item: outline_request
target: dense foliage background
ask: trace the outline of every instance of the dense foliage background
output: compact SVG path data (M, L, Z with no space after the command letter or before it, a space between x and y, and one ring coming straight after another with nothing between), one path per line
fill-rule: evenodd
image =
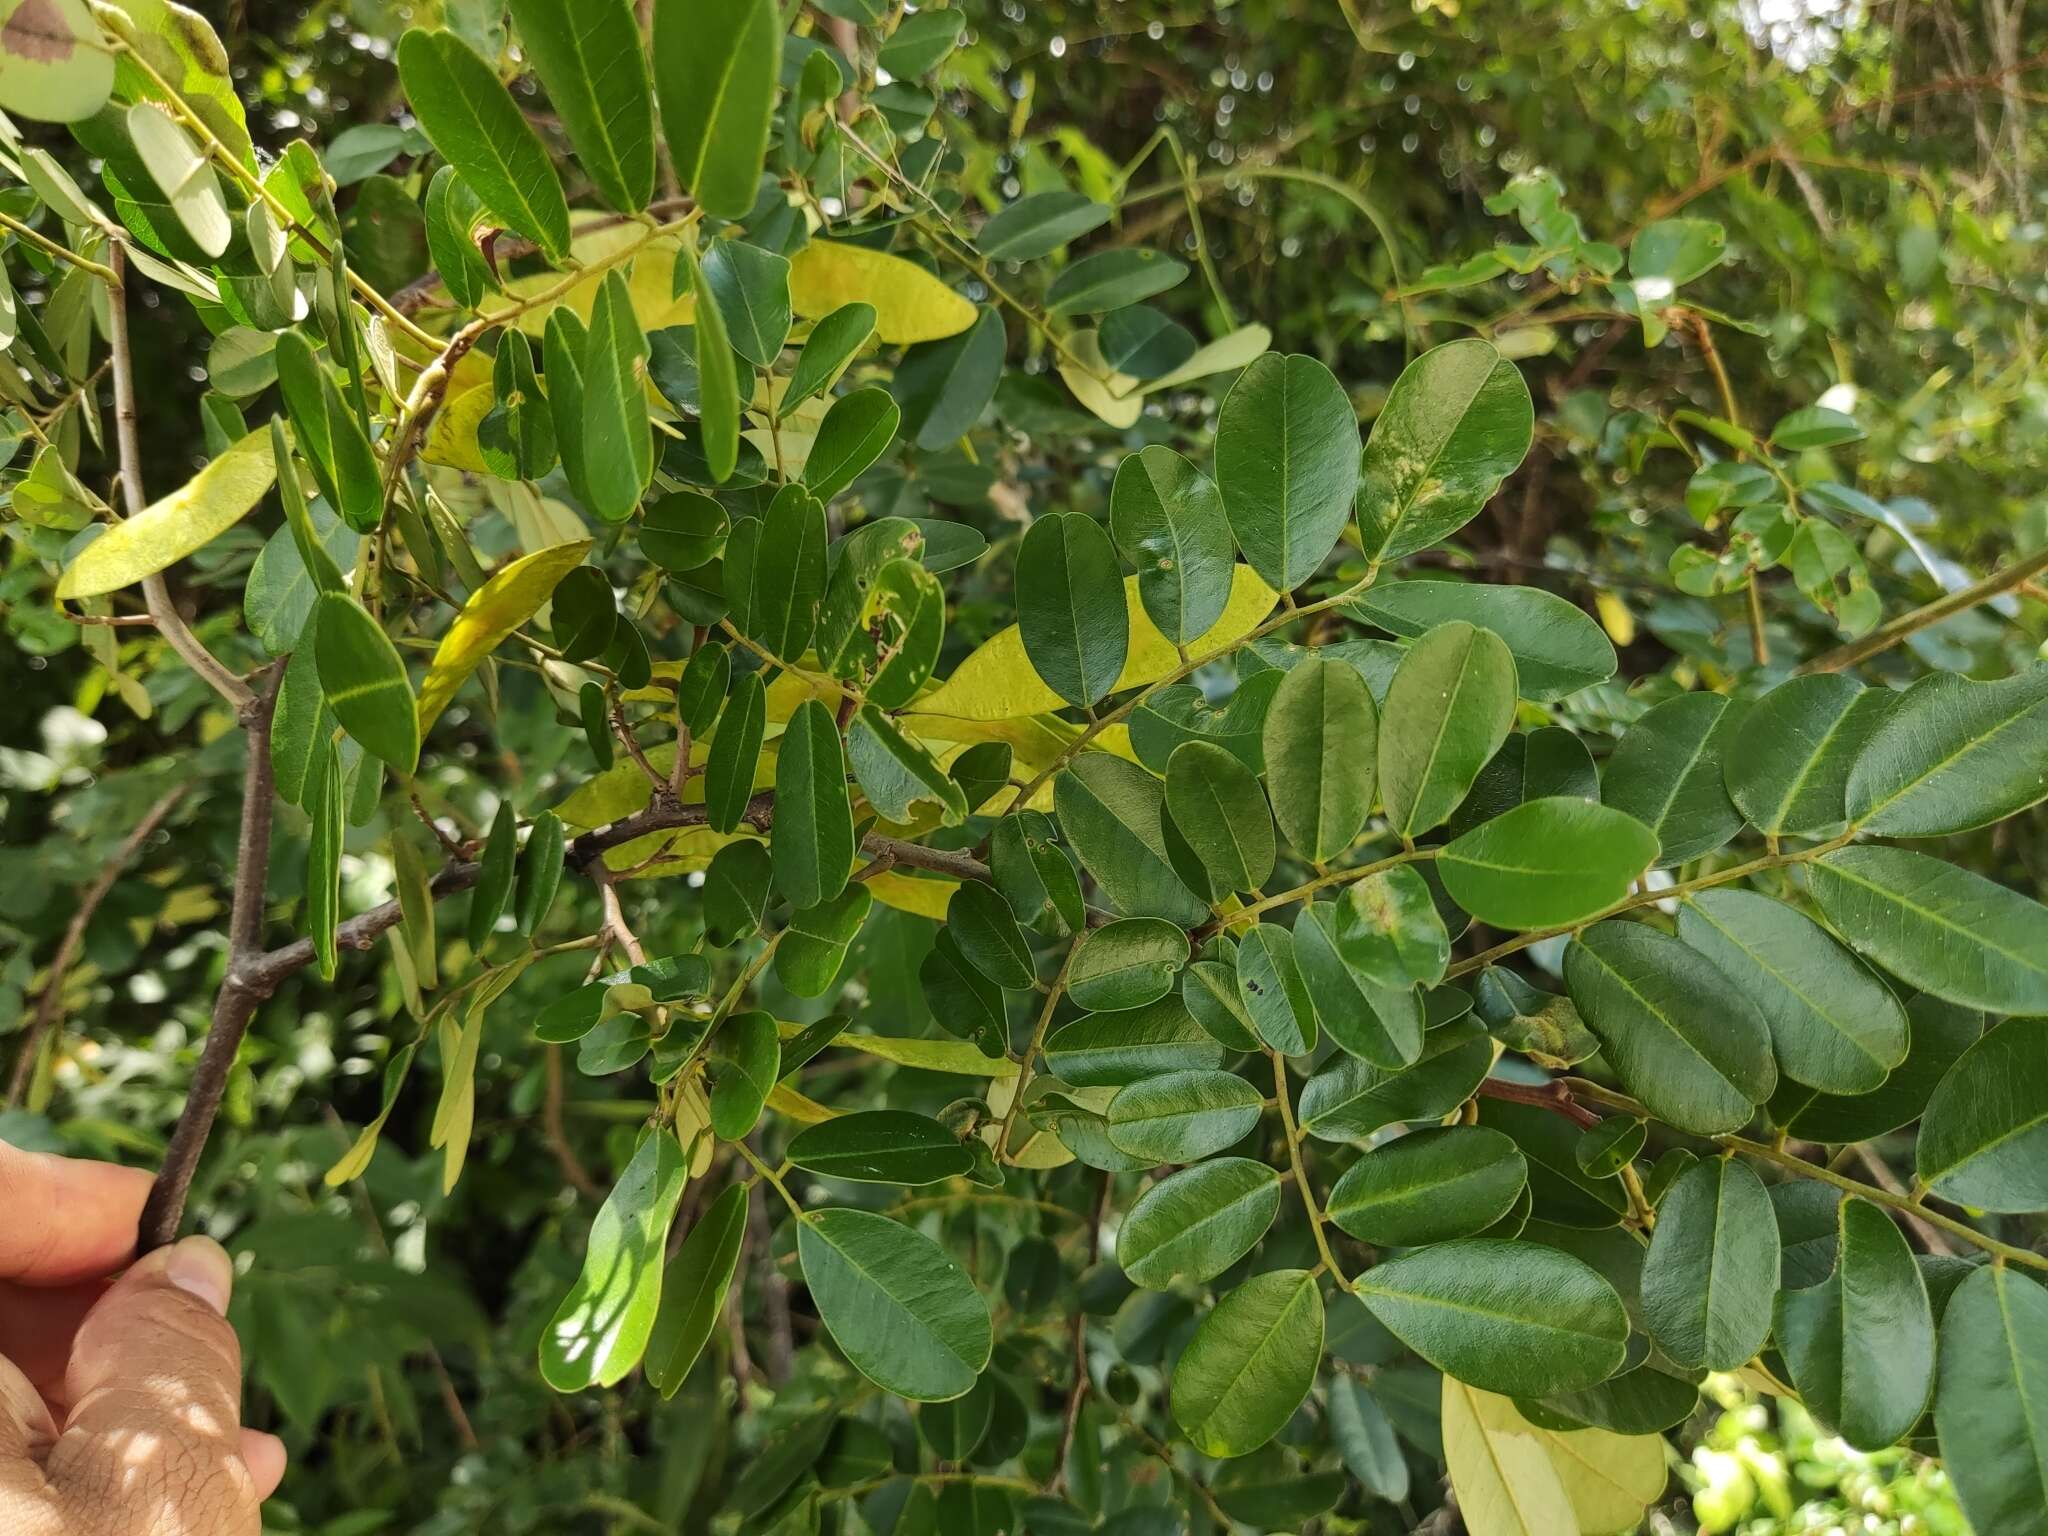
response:
M1319 359L1370 423L1404 367L1433 345L1479 336L1516 365L1535 404L1534 446L1471 524L1408 562L1419 572L1543 588L1598 619L1620 671L1557 707L1556 720L1602 743L1661 701L1703 693L1751 699L1798 667L2048 546L2048 213L2039 186L2048 14L2015 0L1905 4L1290 0L971 0L957 46L891 79L884 36L931 13L843 0L785 7L796 32L849 50L864 113L970 226L1022 195L1066 186L1118 210L1078 251L1140 245L1179 256L1192 275L1148 303L1201 340L1262 324L1275 350ZM460 1181L446 1189L435 1090L448 1065L431 1044L393 1101L386 1069L419 1030L391 947L294 972L256 1013L192 1194L192 1218L247 1259L235 1316L249 1350L251 1421L283 1433L295 1455L271 1528L334 1535L766 1529L1013 1530L1016 1515L884 1483L917 1453L912 1416L859 1379L822 1338L775 1195L757 1180L733 1304L671 1401L644 1380L558 1395L535 1356L653 1101L642 1073L590 1074L527 1026L590 969L588 946L545 955L509 980L474 1059L473 1131ZM20 513L39 438L112 501L103 316L76 378L50 391L8 369L0 441L17 516L0 551L9 706L0 725L0 1068L14 1073L0 1134L19 1142L153 1165L178 1116L223 975L244 762L233 717L149 627L81 627L50 596L71 532ZM1293 1450L1331 1443L1319 1414L1249 1460L1207 1464L1166 1438L1165 1379L1200 1316L1199 1289L1133 1293L1114 1271L1108 1179L1077 1165L868 1199L925 1222L992 1301L1005 1398L963 1449L922 1418L925 1466L984 1465L1016 1492L1052 1485L1121 1536L1239 1517L1251 1529L1450 1532L1437 1378L1356 1305L1330 1311L1329 1350L1348 1394L1332 1498L1294 1515L1272 1490L1301 1483ZM833 509L835 518L940 518L986 540L950 572L941 678L1018 615L1013 579L1024 529L1053 512L1105 518L1118 463L1147 443L1207 462L1227 379L1192 380L1110 426L1061 387L1051 338L989 289L1017 273L944 269L990 315L1007 361L993 399L948 440L898 442ZM425 201L441 160L409 115L393 57L407 26L446 27L495 60L512 38L493 1L246 3L199 5L221 38L259 151L304 138L321 153L354 269L438 337L458 318L434 283ZM1940 1469L1909 1449L1856 1453L1748 1373L1719 1375L1673 1436L1675 1474L1645 1528L1966 1530ZM480 847L503 804L529 819L597 778L572 687L509 650L425 758L415 800L446 836ZM130 289L144 481L162 495L224 445L222 317L157 284ZM934 1024L919 970L937 923L878 901L831 993L801 998L764 972L756 1004L788 1022L851 1014L860 1032L961 1046ZM2048 591L2018 582L1854 661L1874 686L1942 670L1991 679L2023 671L2048 631ZM172 593L195 634L240 673L270 660L261 561L291 544L269 509L177 566ZM627 933L653 957L690 951L708 922L700 875L600 884L563 880L547 938ZM421 472L461 519L481 564L604 527L556 477L517 497L439 465ZM809 1101L960 1116L972 1079L837 1050L811 1060L794 1084ZM1741 517L1757 500L1726 422L1759 431L1812 407L1855 422L1774 455L1784 484L1821 486L1804 540ZM1942 856L2033 897L2048 891L2048 840L2038 808L1945 840ZM342 912L368 911L395 891L394 836L441 857L391 787L339 858ZM599 546L658 660L681 661L703 621L626 539ZM309 818L284 810L268 868L273 945L304 919ZM26 234L0 249L24 314L90 305ZM1912 1181L1914 1132L1890 1129L1835 1158L1837 1171L1896 1192ZM805 170L834 218L901 194L850 154ZM822 1452L817 1409L835 1403L870 1427L834 1440L833 1499L780 1502ZM97 197L104 148L21 124ZM1667 219L1707 245L1650 265L1634 238ZM1068 1420L1070 1329L1080 1320L1097 1388ZM559 120L524 83L515 93L580 193ZM1291 1190L1269 1246L1317 1260ZM324 1175L385 1114L362 1177L334 1188ZM62 240L25 188L0 186L0 213ZM2038 1249L2044 1224L2023 1214L1981 1224L2016 1249ZM1365 633L1332 612L1285 638L1319 643ZM466 965L460 901L443 906L444 963ZM1558 948L1535 947L1524 974L1557 991ZM706 1213L719 1179L687 1188L678 1233ZM1908 1220L1923 1257L1971 1249ZM1639 1160L1647 1171L1687 1137L1657 1127ZM1196 679L1217 700L1245 673L1223 662ZM1747 557L1767 545L1773 565L1750 600ZM1356 578L1340 551L1322 598ZM1012 1048L1035 1022L1012 1006Z

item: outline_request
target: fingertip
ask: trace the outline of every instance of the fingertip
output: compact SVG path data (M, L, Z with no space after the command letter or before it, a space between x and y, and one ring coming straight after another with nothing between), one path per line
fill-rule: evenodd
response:
M241 1456L249 1472L259 1500L268 1500L280 1485L288 1464L288 1454L283 1442L277 1437L266 1432L244 1428L241 1432Z
M7 1212L7 1223L0 1231L0 1277L39 1286L61 1285L106 1276L121 1268L134 1250L138 1220L152 1182L148 1173L114 1164L29 1152L0 1141L0 1209Z
M234 1271L233 1260L218 1243L204 1236L193 1236L182 1240L167 1250L163 1261L165 1278L172 1284L203 1300L217 1313L225 1316L232 1290Z

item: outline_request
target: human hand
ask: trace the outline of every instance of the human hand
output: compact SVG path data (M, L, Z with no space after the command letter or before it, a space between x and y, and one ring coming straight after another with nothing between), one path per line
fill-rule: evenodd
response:
M191 1238L128 1266L150 1178L139 1170L28 1153L0 1141L0 1531L10 1536L253 1536L260 1530L259 1503L277 1488L286 1462L281 1441L239 1426L241 1362L238 1341L224 1318L234 1275L229 1255L209 1239Z

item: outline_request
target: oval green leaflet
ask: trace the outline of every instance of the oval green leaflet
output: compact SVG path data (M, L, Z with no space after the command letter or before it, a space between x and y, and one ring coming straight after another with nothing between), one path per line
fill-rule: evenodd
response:
M965 959L997 986L1024 991L1034 986L1036 974L1030 947L1007 900L991 885L971 880L962 882L952 895L947 908L947 928Z
M1486 341L1454 341L1428 351L1408 365L1396 381L1366 443L1356 494L1361 547L1368 558L1385 563L1426 548L1455 532L1479 512L1501 481L1521 463L1533 437L1533 404L1518 370Z
M914 1401L944 1401L969 1392L990 1357L994 1335L987 1308L961 1266L933 1240L885 1217L865 1211L830 1209L802 1213L797 1219L797 1247L803 1275L826 1329L855 1368L885 1390Z
M849 764L870 806L887 821L903 826L919 815L918 806L932 806L943 825L958 825L966 819L965 795L956 782L942 770L926 746L904 735L887 715L871 703L859 709L845 738Z
M1051 513L1034 520L1019 546L1016 573L1020 635L1031 667L1061 698L1078 707L1091 706L1113 689L1126 661L1130 638L1129 621L1115 551L1102 527L1083 513Z
M1855 760L1846 788L1846 815L1861 830L1889 836L1922 837L1960 832L2005 819L2048 797L2048 774L2041 766L2048 758L2048 665L2037 664L2010 678L1980 683L1955 673L1938 672L1921 679L1905 692Z
M1246 368L1225 398L1218 417L1215 457L1216 479L1231 532L1251 567L1276 591L1290 591L1312 576L1336 543L1350 517L1359 478L1360 449L1356 419L1342 385L1321 362L1307 356L1266 353Z
M1894 994L1806 915L1768 897L1736 889L1697 892L1679 911L1679 938L1705 955L1753 1001L1771 1031L1776 1057L1786 1077L1832 1093L1850 1095L1875 1091L1908 1055L1908 1017Z
M803 479L811 494L823 502L837 497L880 458L896 435L901 410L886 390L873 386L854 390L835 399L826 413L803 465Z
M1476 1126L1424 1128L1399 1137L1361 1156L1330 1189L1325 1210L1330 1220L1352 1236L1379 1247L1414 1247L1480 1233L1510 1211L1527 1182L1526 1163L1516 1143L1500 1132Z
M1594 916L1619 902L1659 855L1655 834L1634 818L1602 804L1564 797L1530 800L1468 831L1444 848L1434 866L1453 900L1476 919L1499 928L1523 931L1567 926Z
M645 1354L648 1381L666 1398L672 1398L686 1380L721 1314L738 1264L747 1225L748 1201L744 1183L730 1184L693 1227L664 1273L660 1303Z
M380 625L352 597L324 592L316 601L311 619L322 694L328 707L345 730L368 751L406 777L416 772L420 748L420 732L415 702L401 657Z
M791 913L775 956L776 977L799 997L822 997L839 974L845 956L872 904L873 895L865 884L850 884L834 897Z
M973 427L993 397L1001 377L1008 339L999 311L984 304L971 327L952 336L920 344L907 351L891 384L902 413L904 436L928 452L938 452L962 437Z
M715 302L701 302L693 310L694 349L698 386L698 420L704 459L712 479L722 484L733 476L739 462L741 401L737 363L720 309ZM707 289L691 236L685 235L680 244L676 269L678 283L687 280L691 291L701 296ZM658 23L688 5L692 0L665 0L658 17ZM747 0L748 13L772 8L772 0ZM669 119L664 90L664 123ZM696 44L680 43L685 51Z
M1602 774L1602 801L1649 827L1660 844L1659 867L1671 867L1719 848L1741 831L1743 816L1729 797L1723 763L1728 743L1738 734L1746 709L1721 695L1705 692L1682 695L1653 707L1625 730Z
M866 1183L928 1185L968 1173L974 1158L955 1135L937 1120L903 1110L879 1109L852 1112L801 1130L790 1142L786 1154L795 1165L822 1176Z
M1661 1120L1699 1136L1738 1131L1776 1087L1777 1073L1765 1022L1750 1002L1713 963L1684 944L1642 924L1609 920L1581 932L1566 951L1564 973L1570 996L1623 1084Z
M1262 734L1264 763L1275 812L1291 846L1310 860L1326 860L1348 848L1369 815L1377 786L1379 712L1363 676L1347 663L1311 656L1303 659L1280 683L1266 714Z
M1934 1415L1942 1459L1973 1529L2036 1536L2048 1530L2048 1422L2029 1410L2048 1390L2048 1291L2014 1267L1985 1266L1968 1277L1952 1294L1942 1315Z
M1029 194L1003 207L984 222L976 236L977 247L991 260L1027 261L1046 256L1108 221L1114 210L1077 192L1061 188Z
M1188 741L1174 749L1166 775L1166 808L1176 830L1217 885L1229 891L1257 892L1271 874L1278 854L1272 815L1257 777L1231 752L1210 742Z
M774 1016L760 1010L732 1013L709 1039L706 1070L711 1128L722 1140L740 1140L753 1129L775 1084L780 1053L780 1040Z
M1377 1319L1418 1354L1451 1377L1491 1392L1538 1395L1590 1386L1612 1375L1623 1363L1629 1323L1618 1294L1600 1274L1568 1253L1535 1244L1474 1238L1447 1242L1379 1262L1356 1281L1356 1290Z
M1176 1069L1220 1069L1225 1059L1225 1048L1197 1024L1180 998L1166 996L1146 1005L1113 1012L1087 1014L1061 1025L1048 1036L1043 1049L1048 1067L1061 1082L1075 1088L1118 1087Z
M1732 744L1722 755L1727 789L1736 806L1759 832L1769 835L1831 836L1845 825L1847 782L1868 741L1889 716L1899 697L1886 689L1869 689L1841 674L1822 673L1792 678L1762 697L1738 723Z
M1862 955L1908 983L1948 1001L2001 1013L2032 1014L2048 1013L2048 908L1980 875L1920 853L1892 847L1858 845L1825 855L1808 867L1813 896L1831 925Z
M1919 1181L1949 1201L1985 1210L2023 1212L2048 1210L2048 1018L2012 1018L1999 1025L1970 1047L1946 1073L1928 1101L1914 1152Z
M562 186L548 154L490 65L453 32L410 29L401 37L397 54L401 83L422 130L499 222L531 240L559 266L570 247L570 221Z
M678 491L658 498L646 507L637 533L641 550L652 561L670 571L678 572L698 569L723 553L729 530L729 519L723 507L710 496L694 491Z
M788 336L792 318L789 291L789 261L783 256L738 239L713 240L703 257L700 270L711 300L718 306L734 351L743 359L761 368L775 363Z
M382 519L384 496L379 466L361 422L343 400L330 375L300 332L288 330L278 337L275 353L279 384L295 440L331 508L357 532L372 532Z
M1147 614L1168 639L1183 645L1206 633L1221 617L1231 592L1234 547L1220 492L1213 481L1187 459L1168 448L1154 444L1124 458L1112 485L1110 526L1117 549L1137 569L1139 597Z
M1303 1055L1313 1050L1318 1038L1318 1018L1295 956L1292 932L1277 925L1261 922L1242 938L1237 955L1238 996L1255 1032L1266 1046L1285 1055Z
M1613 677L1619 663L1613 646L1593 619L1569 601L1537 588L1436 580L1406 580L1380 585L1346 606L1345 611L1403 639L1416 639L1440 623L1460 619L1498 634L1514 657L1521 695L1536 702L1552 702Z
M1841 1202L1835 1269L1820 1285L1778 1294L1773 1327L1795 1385L1813 1415L1856 1448L1872 1452L1894 1443L1910 1432L1925 1410L1934 1381L1936 1331L1926 1287L1907 1241L1886 1211L1853 1197Z
M527 841L519 856L513 906L517 930L529 939L540 929L552 907L562 877L565 845L564 828L559 818L551 811L543 811L533 819Z
M617 1383L639 1363L651 1336L661 1299L666 1241L687 1177L687 1159L673 1134L660 1126L647 1133L592 1224L583 1270L541 1337L540 1367L543 1378L558 1392L573 1392Z
M706 767L705 800L707 824L716 832L732 832L745 818L754 787L766 726L765 687L759 673L751 670L740 677L718 720Z
M1298 1102L1298 1121L1308 1134L1330 1141L1362 1141L1389 1123L1440 1118L1470 1097L1492 1065L1493 1041L1467 1017L1434 1027L1424 1034L1418 1059L1408 1067L1386 1069L1349 1055L1333 1059L1304 1084Z
M1365 977L1345 959L1335 936L1340 921L1336 902L1310 902L1298 915L1293 929L1295 959L1324 1032L1346 1053L1378 1067L1395 1071L1415 1061L1423 1048L1424 1013L1419 994L1413 986L1383 987Z
M1086 753L1054 778L1054 804L1060 827L1074 853L1112 903L1128 916L1157 916L1187 927L1199 924L1209 915L1208 907L1182 881L1169 862L1159 828L1165 794L1161 782L1136 764L1108 753Z
M813 697L797 707L780 739L776 760L775 793L776 815L771 847L776 888L798 908L814 907L838 895L846 884L855 852L855 836L840 737L830 709Z
M517 817L510 802L501 800L481 857L478 878L472 889L467 919L467 940L472 951L480 954L487 947L492 934L512 895L517 861Z
M1647 1328L1668 1359L1682 1367L1733 1371L1761 1350L1770 1331L1770 1308L1780 1283L1780 1247L1777 1220L1765 1188L1747 1165L1723 1156L1699 1162L1680 1176L1659 1205L1657 1223L1641 1274L1641 1304Z
M1377 740L1380 787L1389 821L1402 836L1412 837L1444 822L1457 807L1512 728L1517 688L1514 662L1505 644L1493 633L1457 620L1437 626L1414 644L1403 659L1388 690Z
M1143 1079L1119 1090L1106 1115L1109 1140L1120 1152L1155 1162L1190 1163L1238 1142L1256 1126L1264 1099L1257 1088L1242 1078L1222 1071L1183 1070Z
M839 307L815 323L797 358L780 400L780 408L786 415L807 400L829 389L874 333L876 313L872 305L857 301Z
M774 0L660 0L655 9L651 58L664 135L677 177L705 211L721 219L742 219L754 205L774 109L784 29Z
M1368 984L1391 991L1417 985L1432 986L1442 980L1449 958L1451 940L1424 878L1412 865L1395 865L1350 883L1330 906L1334 915L1331 936L1345 964Z
M823 504L800 485L783 486L761 517L739 520L727 537L724 573L734 626L775 656L793 662L811 643L826 585L826 522Z
M1316 1275L1306 1270L1276 1270L1250 1278L1222 1299L1203 1321L1174 1366L1170 1390L1172 1414L1197 1450L1211 1457L1241 1457L1265 1444L1284 1427L1311 1388L1323 1352L1325 1315Z
M1068 967L1068 992L1077 1005L1098 1013L1137 1009L1168 995L1189 955L1186 935L1173 924L1152 917L1117 920L1091 931L1082 939Z
M581 448L584 484L591 509L602 521L617 523L629 517L650 485L654 467L653 434L644 384L649 350L624 276L615 268L603 275L590 315L581 365Z

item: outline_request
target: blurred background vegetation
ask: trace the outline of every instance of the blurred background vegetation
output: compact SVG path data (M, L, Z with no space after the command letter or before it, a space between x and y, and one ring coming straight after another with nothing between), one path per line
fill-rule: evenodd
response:
M1809 468L1873 497L1880 510L1861 549L1891 613L2048 541L2048 383L2045 378L2048 6L1981 0L966 0L969 39L944 73L939 123L985 208L1057 180L1100 194L1122 177L1142 194L1116 234L1211 262L1238 313L1202 313L1202 284L1168 297L1204 335L1253 319L1338 372L1367 416L1408 355L1429 343L1483 333L1521 359L1539 406L1536 450L1444 561L1491 578L1546 586L1600 612L1636 683L1600 705L1624 717L1676 686L1725 679L1751 662L1742 600L1674 592L1671 557L1700 532L1683 501L1689 462L1649 451L1675 397L1721 411L1711 354L1684 332L1653 344L1610 286L1557 277L1530 252L1612 243L1681 210L1725 225L1730 258L1686 293L1731 320L1713 332L1741 416L1761 424L1820 399L1855 411L1869 438ZM744 1300L716 1357L666 1406L644 1384L559 1400L533 1370L537 1334L574 1272L594 1203L575 1184L620 1165L641 1109L601 1080L572 1082L512 1023L487 1043L469 1177L446 1199L425 1140L431 1093L403 1097L366 1180L337 1195L320 1177L375 1108L398 995L380 956L349 961L331 990L302 974L258 1017L195 1199L199 1221L251 1261L236 1304L251 1367L249 1420L285 1434L295 1457L272 1527L331 1536L700 1530L727 1461L774 1434L818 1386L788 1377L793 1329L778 1253L750 1252ZM116 685L43 598L37 562L0 544L8 697L0 726L0 1069L9 1071L65 930L101 871L126 858L60 981L62 1036L0 1121L10 1141L150 1163L177 1111L219 975L239 757L190 674L168 666ZM378 0L200 0L231 52L259 147L312 138L338 180L358 266L389 289L426 271L419 179L390 54L405 25L438 18L485 45L503 40L497 0L442 0L437 11ZM1961 1532L1940 1472L1902 1451L1864 1458L1727 1380L1682 1437L1692 1456L1652 1530ZM1008 617L1009 550L1028 513L1100 506L1116 459L1138 441L1200 438L1202 404L1160 407L1126 441L1084 425L1049 378L1008 381L992 454L959 464L950 509L992 537L947 640L955 657ZM579 779L551 701L527 673L505 672L495 746L423 786L439 810L481 827L499 795L545 806ZM163 302L136 322L149 483L177 483L195 462L207 335L188 304ZM1922 632L1884 665L2004 673L2042 636L2046 593L2004 599L2022 630L1971 613ZM260 533L248 528L210 544L179 595L207 641L244 667L261 660L238 615ZM1437 1531L1431 1392L1397 1420L1423 1481L1408 1506L1376 1505L1325 1530ZM2048 891L2048 843L2037 815L1977 834L1968 856L2022 890ZM652 950L696 922L688 895L643 885L630 916ZM352 910L387 895L391 874L365 828L344 871ZM859 943L870 959L917 948L930 925L879 907ZM928 1022L917 989L874 983L863 1001L901 1035ZM286 817L272 861L273 903L295 902L304 821ZM575 954L535 967L512 1000L545 998L581 969ZM1789 653L1832 643L1826 615L1793 601L1768 621L1811 630ZM890 1101L935 1110L952 1090L897 1070ZM157 829L131 854L122 844L175 791ZM876 505L898 493L883 474L863 490Z

